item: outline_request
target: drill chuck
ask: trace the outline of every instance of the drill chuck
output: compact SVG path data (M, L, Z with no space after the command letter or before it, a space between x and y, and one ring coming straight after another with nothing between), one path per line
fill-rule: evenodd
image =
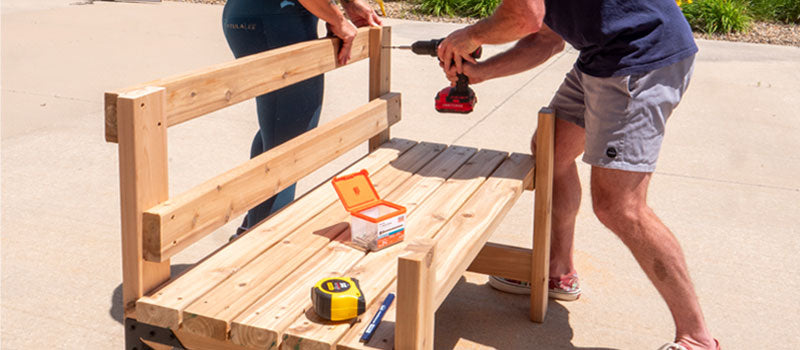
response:
M421 55L428 55L434 57L438 57L438 47L440 43L445 39L443 38L440 39L422 40L414 42L411 46L411 51L416 54ZM477 59L481 57L482 51L482 47L480 47L470 54L473 58Z
M443 39L435 39L431 40L426 41L422 40L414 42L411 46L412 52L419 55L428 55L434 57L438 56L437 51L439 45Z

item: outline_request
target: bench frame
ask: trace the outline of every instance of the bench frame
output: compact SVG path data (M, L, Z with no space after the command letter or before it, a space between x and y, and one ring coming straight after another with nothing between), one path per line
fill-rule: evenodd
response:
M158 80L105 94L106 141L119 143L123 286L123 302L125 313L126 349L146 349L157 344L141 340L188 348L245 349L229 343L207 339L185 332L136 322L136 301L170 280L170 257L254 206L353 147L367 141L371 152L390 139L390 126L400 120L400 95L390 93L390 62L391 28L360 28L353 45L351 63L369 58L369 103L342 117L308 132L182 194L170 199L168 187L167 128L211 112L337 68L338 39L331 38L302 43L246 57L186 74ZM541 323L546 312L552 188L554 121L552 110L543 109L539 114L535 178L525 182L531 190L536 183L534 218L533 250L488 243L484 246L473 247L465 254L469 271L495 275L532 282L530 318ZM433 286L435 251L433 240L410 241L406 252L398 261L398 293L395 349L433 349L433 315L439 303ZM336 152L313 152L310 145L328 141ZM257 186L259 191L243 191Z

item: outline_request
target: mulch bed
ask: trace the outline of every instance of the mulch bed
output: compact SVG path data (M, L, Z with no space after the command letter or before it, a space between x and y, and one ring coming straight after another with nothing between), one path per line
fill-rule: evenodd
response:
M696 38L715 40L781 45L800 47L800 24L784 24L761 22L754 22L750 30L745 33L715 34L695 33ZM479 19L456 17L440 17L421 14L417 13L416 8L417 5L408 1L398 0L385 0L386 17L431 22L466 23L474 23ZM226 0L167 0L172 1L213 4L224 4ZM374 0L369 2L375 4Z
M748 32L744 33L716 34L695 33L695 38L755 43L782 45L800 47L800 25L796 24L781 24L762 22L754 22Z

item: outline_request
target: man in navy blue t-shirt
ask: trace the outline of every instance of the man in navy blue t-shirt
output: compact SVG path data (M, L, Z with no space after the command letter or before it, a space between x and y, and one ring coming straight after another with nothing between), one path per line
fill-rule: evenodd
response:
M549 297L563 300L575 300L582 294L573 261L574 228L581 196L576 159L583 152L582 160L591 165L591 194L594 211L599 220L623 241L667 303L676 325L675 340L660 349L719 349L719 345L709 332L694 290L679 243L646 203L648 185L660 151L666 121L686 90L693 70L694 56L697 51L690 28L674 0L505 0L490 17L452 33L441 43L438 52L448 78L455 82L456 73L465 73L473 84L489 79L515 74L539 65L563 49L565 41L580 51L579 57L549 105L556 113L551 249L549 271ZM468 55L483 44L500 44L520 39L513 48L479 63ZM491 276L489 282L495 288L514 293L531 293L528 283Z

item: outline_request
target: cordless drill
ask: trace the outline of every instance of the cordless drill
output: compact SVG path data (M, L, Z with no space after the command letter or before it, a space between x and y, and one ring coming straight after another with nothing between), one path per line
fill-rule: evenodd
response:
M469 81L468 77L458 72L457 77L456 87L449 86L439 91L435 97L435 109L441 113L469 113L473 110L477 100L475 93L468 85ZM433 57L438 57L437 51L439 45L443 39L426 40L418 41L409 46L395 46L391 48L404 49L409 49L414 53L420 55L429 55ZM470 54L473 58L480 58L483 49L480 47Z

